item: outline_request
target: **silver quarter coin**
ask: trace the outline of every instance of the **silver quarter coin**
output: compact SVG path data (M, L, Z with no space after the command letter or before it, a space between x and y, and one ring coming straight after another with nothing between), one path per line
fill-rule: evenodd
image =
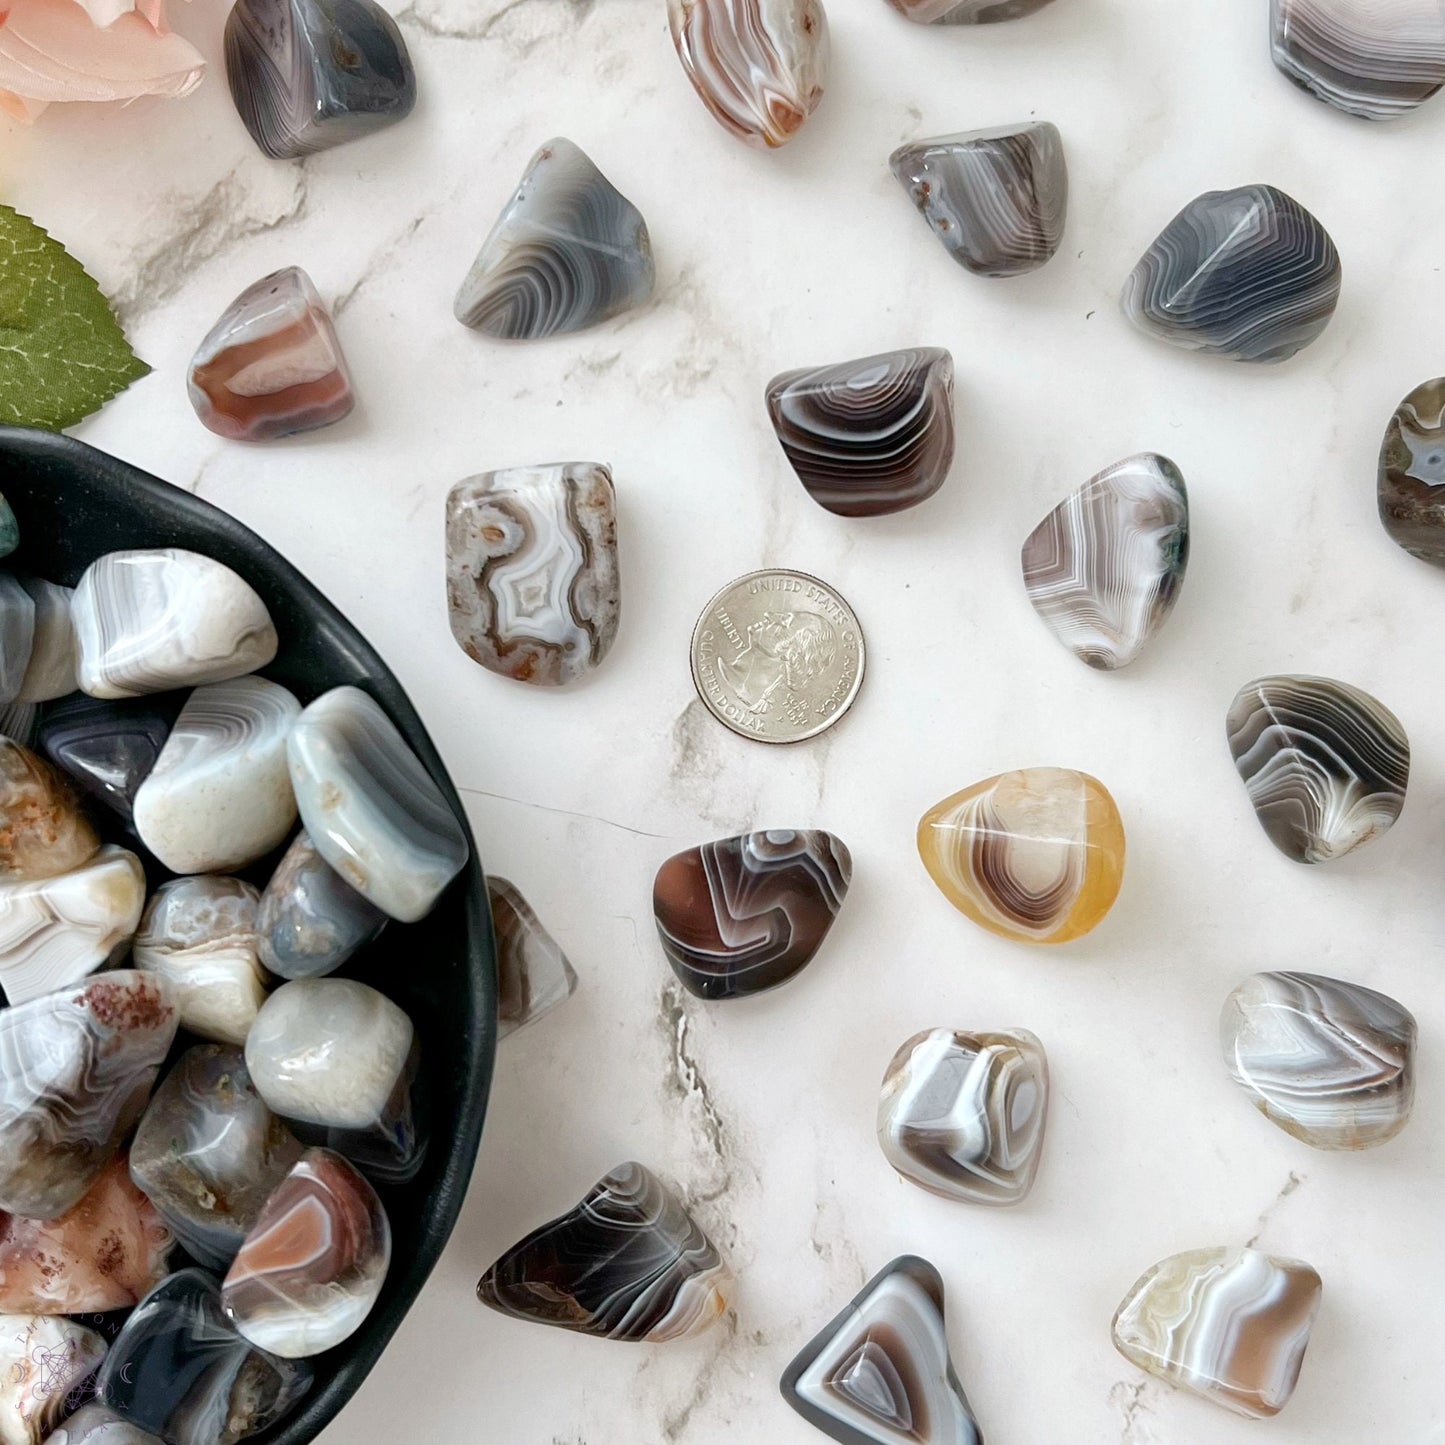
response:
M865 646L858 619L849 604L829 585L810 575L785 569L765 569L734 580L710 601L694 628L691 643L691 670L698 694L709 711L734 733L762 742L780 744L797 742L816 736L836 723L858 694L864 670Z

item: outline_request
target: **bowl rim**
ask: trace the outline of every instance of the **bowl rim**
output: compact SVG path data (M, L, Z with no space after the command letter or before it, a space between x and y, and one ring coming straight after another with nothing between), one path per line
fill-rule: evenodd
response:
M426 1202L428 1215L419 1232L419 1246L406 1268L390 1281L398 1289L385 1310L374 1310L362 1329L340 1348L350 1350L325 1385L307 1395L296 1410L274 1426L251 1437L263 1445L304 1445L332 1421L363 1382L414 1304L447 1244L463 1206L480 1144L492 1078L497 1038L495 945L485 873L463 805L430 736L398 678L363 635L307 577L265 539L223 509L112 454L64 434L0 424L0 462L21 457L29 467L54 473L57 481L80 470L130 500L159 506L180 520L223 535L231 545L255 558L255 571L264 571L322 621L367 675L369 692L398 726L443 795L462 828L469 849L467 866L448 891L464 886L462 905L467 945L463 969L483 1024L490 1014L491 1026L472 1030L465 1049L468 1062L456 1111L460 1126L447 1143L446 1162ZM6 491L7 468L0 464L0 494Z

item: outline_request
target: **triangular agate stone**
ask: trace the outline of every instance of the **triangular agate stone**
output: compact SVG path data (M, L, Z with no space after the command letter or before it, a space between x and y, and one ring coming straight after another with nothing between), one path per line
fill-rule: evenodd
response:
M527 901L510 881L492 874L487 881L496 941L498 988L498 1038L503 1038L537 1019L570 997L577 987L577 975L565 954L541 923Z
M583 329L648 300L654 287L654 271L647 225L637 208L616 190L579 147L564 138L550 140L534 155L516 192L488 236L456 296L453 313L461 323L502 339L532 339Z
M1111 671L1132 662L1169 617L1184 579L1189 547L1189 514L1185 481L1173 461L1152 452L1122 460L1099 473L1056 507L1029 536L1022 549L1023 578L1031 604L1060 642L1090 667Z
M983 1437L953 1367L946 1338L942 1279L930 1263L914 1255L894 1259L789 1365L781 1381L782 1396L810 1423L844 1445L983 1445Z
M227 79L238 114L260 149L273 158L298 158L369 134L407 117L416 102L416 82L408 50L392 17L372 0L237 0L224 29Z

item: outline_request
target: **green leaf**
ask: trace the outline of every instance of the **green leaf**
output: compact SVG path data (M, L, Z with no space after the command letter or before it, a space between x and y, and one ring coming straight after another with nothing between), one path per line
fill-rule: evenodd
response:
M8 206L0 205L0 422L56 430L76 424L151 369L132 352L101 290L78 262L37 224Z

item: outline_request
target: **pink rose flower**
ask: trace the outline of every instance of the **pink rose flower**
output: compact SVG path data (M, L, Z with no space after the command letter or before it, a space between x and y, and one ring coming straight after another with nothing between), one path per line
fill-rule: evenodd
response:
M183 96L200 84L205 60L190 43L167 29L161 0L0 0L0 112L29 122L50 102L131 100L144 95Z

